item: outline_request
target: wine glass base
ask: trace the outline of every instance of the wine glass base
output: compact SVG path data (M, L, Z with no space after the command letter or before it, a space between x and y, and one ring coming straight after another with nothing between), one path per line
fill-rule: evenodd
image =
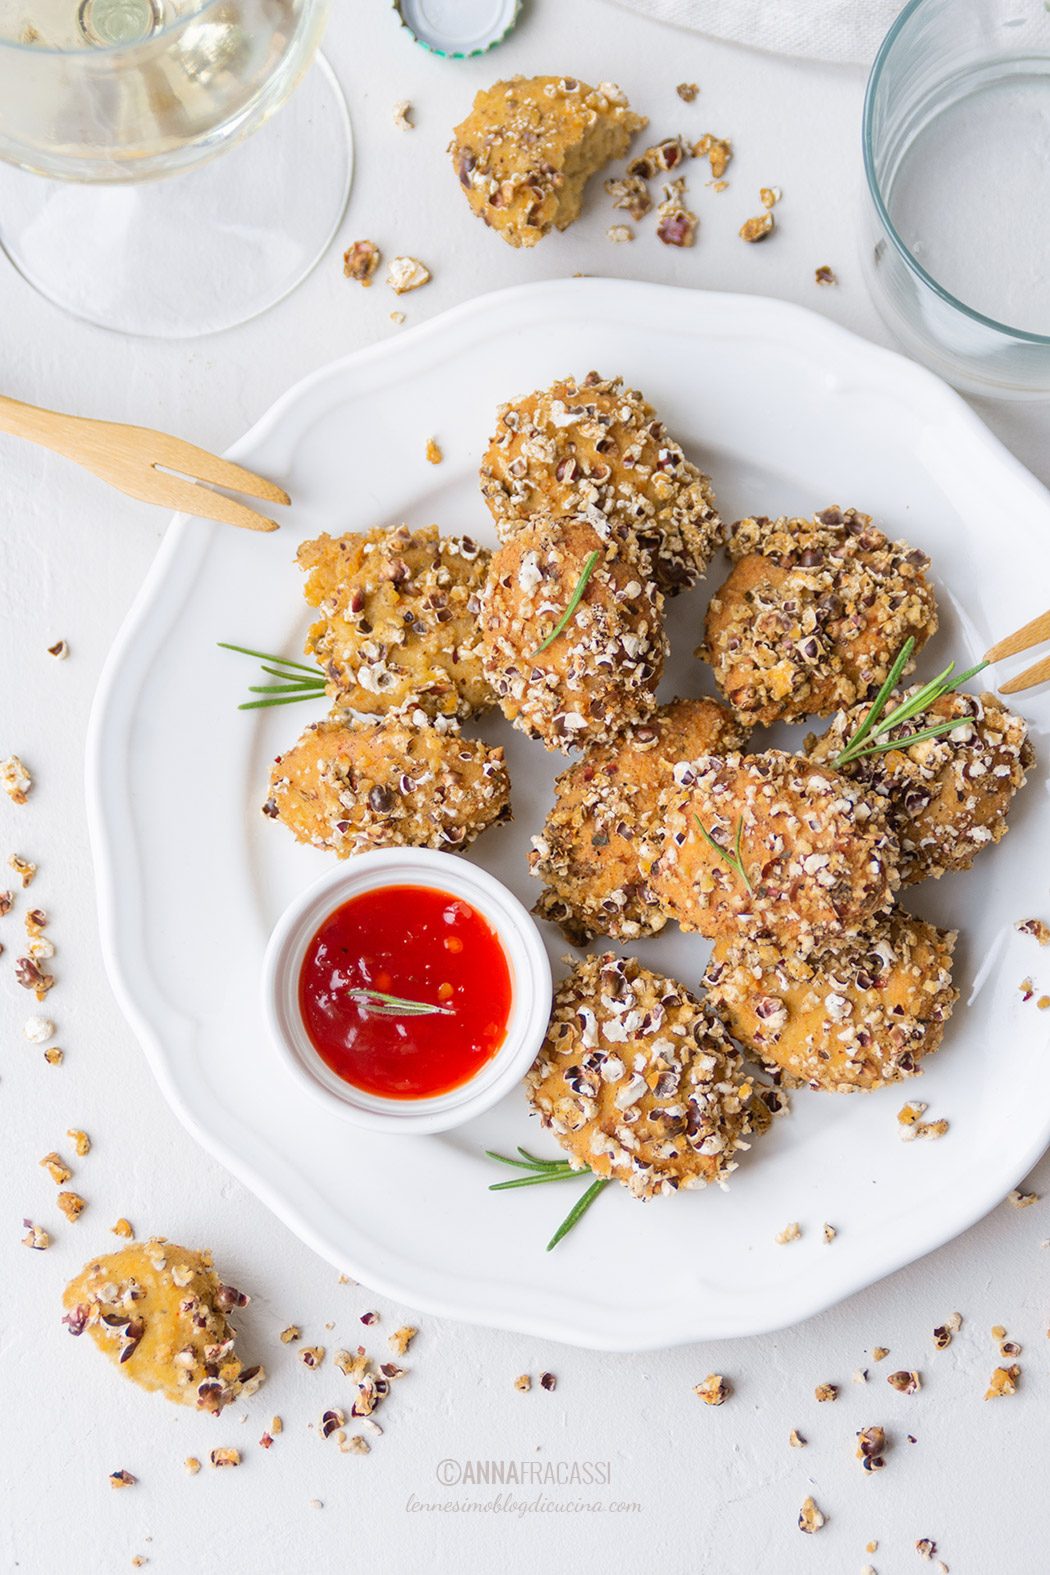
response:
M175 339L214 333L247 321L280 301L303 280L327 250L343 218L350 187L353 157L350 121L342 92L327 62L319 56L286 104L256 132L206 164L178 175L137 184L79 185L0 166L0 244L16 268L42 295L77 317L123 334Z

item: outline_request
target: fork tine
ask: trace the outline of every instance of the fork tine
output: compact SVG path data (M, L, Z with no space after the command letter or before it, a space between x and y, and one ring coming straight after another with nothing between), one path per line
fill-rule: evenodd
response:
M1005 657L1017 654L1046 639L1050 639L1050 609L1034 619L1018 630L992 646L985 654L985 659L990 662L995 662Z
M153 441L154 456L151 462L154 469L174 472L273 503L289 505L291 500L287 492L276 484L235 463L188 442L162 433L148 432Z
M1000 686L1000 693L1007 694L1012 694L1029 689L1040 683L1050 680L1050 656L1046 656L1004 684Z
M149 500L192 516L201 517L259 532L272 532L280 529L276 521L265 517L241 502L185 479L157 471Z

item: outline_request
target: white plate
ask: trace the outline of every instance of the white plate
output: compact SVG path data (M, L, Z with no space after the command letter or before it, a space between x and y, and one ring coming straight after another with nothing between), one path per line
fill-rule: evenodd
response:
M1020 1000L1019 981L1050 966L1013 922L1047 910L1043 812L1050 699L1045 691L1025 701L1042 761L1015 807L1011 834L970 872L908 891L908 904L925 917L960 926L960 1002L942 1048L920 1080L870 1096L795 1095L793 1112L745 1159L727 1195L713 1190L642 1204L615 1188L552 1255L543 1246L579 1186L489 1194L494 1168L481 1151L520 1143L553 1153L518 1093L457 1133L401 1140L349 1129L296 1087L264 1035L259 1008L259 969L268 932L287 900L326 868L327 855L300 846L260 813L269 762L322 707L238 713L253 664L215 648L219 639L298 655L308 619L293 555L303 537L407 521L493 539L474 478L498 401L592 366L641 388L715 482L724 514L806 512L830 503L858 506L933 556L942 627L920 670L932 674L950 655L967 661L1047 604L1050 499L951 391L925 371L799 308L771 301L598 279L532 285L489 296L319 372L285 395L231 454L285 484L297 502L281 532L262 537L186 519L175 520L102 678L90 735L87 778L105 957L115 991L169 1099L189 1128L318 1252L375 1288L426 1310L607 1349L635 1349L772 1329L809 1316L946 1241L985 1213L1027 1172L1050 1140L1050 1017ZM469 853L532 902L524 851L547 811L556 758L489 718L481 731L507 745L517 821L486 834ZM710 691L710 672L692 659L709 587L672 603L670 693ZM635 948L644 961L695 986L708 948L673 928ZM895 1114L906 1097L923 1098L952 1128L941 1142L901 1143ZM774 1236L793 1219L804 1227L799 1243L778 1247ZM447 456L436 469L423 456L433 433ZM820 1237L825 1219L840 1232L830 1247ZM551 931L552 957L567 949Z

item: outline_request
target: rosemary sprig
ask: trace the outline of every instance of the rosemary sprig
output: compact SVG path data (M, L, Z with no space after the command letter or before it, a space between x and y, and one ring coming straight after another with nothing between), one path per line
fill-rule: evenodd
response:
M455 1010L451 1007L399 997L366 987L358 987L347 991L347 996L373 1015L390 1017L440 1015L455 1015Z
M600 555L600 549L596 549L588 556L574 591L563 614L551 632L541 644L527 655L530 659L544 652L564 630L571 620L582 598L588 582Z
M249 686L249 693L266 697L241 703L239 709L255 709L294 703L300 700L323 697L325 690L325 676L318 667L226 642L217 642L221 648L259 659L263 673L278 680L275 684Z
M935 703L988 666L985 660L959 674L955 674L955 662L950 662L942 672L900 702L887 713L885 707L914 650L914 639L908 638L901 647L887 677L858 728L832 762L833 769L838 769L855 761L878 753L906 748L925 739L941 736L958 727L970 723L967 716L946 718L896 740L888 737L892 730L920 716Z
M498 1162L528 1172L523 1176L512 1180L491 1184L488 1190L495 1191L513 1190L521 1187L579 1178L593 1172L573 1168L566 1160L540 1160L519 1145L517 1152L523 1158L517 1159L486 1150L486 1156ZM609 1183L608 1178L595 1178L585 1192L580 1196L547 1244L546 1250L550 1252L579 1221L601 1192Z
M714 852L726 862L742 881L750 895L755 896L754 888L743 865L741 854L743 820L741 814L738 818L734 840L734 849L731 853L714 839L712 835L700 820L698 816L694 816L701 834Z

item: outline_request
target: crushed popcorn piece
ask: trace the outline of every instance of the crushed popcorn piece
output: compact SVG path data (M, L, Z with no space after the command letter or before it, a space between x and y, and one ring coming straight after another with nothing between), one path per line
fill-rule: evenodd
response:
M889 1352L889 1348L878 1346L872 1348L871 1354L874 1361L879 1362L885 1359Z
M37 865L17 854L12 854L8 861L9 867L19 876L23 889L28 888L31 884L37 872Z
M61 1158L57 1152L52 1151L43 1157L39 1163L41 1167L46 1169L51 1178L57 1185L62 1186L72 1178L73 1172Z
M1005 1338L1007 1332L1005 1326L998 1324L991 1327L991 1333L994 1339L999 1340Z
M851 1381L855 1384L860 1384L867 1383L869 1375L867 1369L857 1369L851 1375Z
M822 1228L822 1234L824 1242L828 1244L834 1241L838 1233L836 1228L825 1221Z
M956 1312L951 1314L941 1325L935 1327L933 1331L933 1342L936 1349L944 1349L951 1344L953 1336L958 1331L962 1324L962 1316Z
M937 1544L932 1538L923 1538L916 1541L915 1546L916 1552L922 1557L928 1560L932 1560L937 1550Z
M543 1389L549 1392L553 1392L556 1388L557 1380L554 1374L550 1372L543 1372L540 1377L540 1384Z
M124 1217L120 1217L111 1229L111 1233L119 1237L126 1239L132 1239L134 1235L133 1229L129 1221Z
M336 1408L332 1408L323 1413L320 1423L320 1430L323 1438L327 1439L345 1427L346 1418L344 1412Z
M919 1372L912 1370L899 1370L887 1375L887 1382L898 1392L908 1395L918 1392L921 1387L921 1378Z
M1038 1010L1045 1010L1050 1007L1050 995L1041 995L1036 1002Z
M1033 996L1035 991L1034 983L1030 977L1026 977L1018 987L1022 995L1023 1002L1027 1003Z
M774 216L771 211L767 210L760 215L747 219L740 228L739 235L745 242L754 243L764 240L773 230L775 226Z
M1040 946L1050 945L1050 926L1042 920L1037 918L1031 918L1016 922L1015 928L1020 933L1029 935L1036 939Z
M832 1383L822 1383L817 1385L814 1392L816 1400L821 1403L833 1402L838 1399L839 1390L838 1386Z
M679 167L691 156L691 151L679 135L665 139L633 157L626 166L627 179L650 180L659 174L669 172Z
M72 1223L78 1220L86 1205L85 1200L75 1192L67 1190L59 1191L57 1200L58 1206L67 1219Z
M294 1324L288 1326L280 1332L279 1338L282 1343L287 1344L297 1340L301 1337L301 1328Z
M47 1231L27 1218L22 1220L27 1233L20 1239L23 1245L38 1251L46 1250L50 1245L50 1237Z
M110 1473L109 1476L110 1485L114 1488L124 1488L135 1484L138 1479L125 1469L121 1469Z
M56 642L47 648L48 653L58 660L64 660L68 657L69 651L68 644L63 638Z
M415 129L412 117L412 106L409 100L401 100L394 103L393 114L393 121L396 128L403 131Z
M861 1462L863 1469L870 1472L881 1470L885 1464L886 1435L882 1426L874 1425L858 1431L856 1456Z
M826 265L820 265L815 270L815 282L819 285L833 285L838 283L837 278L830 266Z
M808 1496L803 1503L798 1516L798 1526L801 1531L807 1534L814 1534L826 1524L826 1518L815 1502L812 1496Z
M716 137L712 134L706 134L694 144L692 151L695 157L708 159L712 176L716 181L721 180L732 157L732 147L729 140Z
M68 1129L66 1134L73 1142L77 1157L84 1157L90 1152L91 1146L90 1139L86 1133L79 1129Z
M357 281L365 287L369 287L381 259L381 252L374 242L367 240L360 240L351 244L345 252L343 259L344 276Z
M317 1369L322 1365L326 1349L322 1346L309 1346L303 1348L299 1353L299 1360L310 1369Z
M428 462L435 465L442 463L444 457L441 449L435 438L431 437L427 441L425 451L425 456Z
M55 982L54 977L44 972L34 958L29 955L17 958L14 971L16 981L21 987L32 991L39 1002L43 1001Z
M187 1472L192 1475L197 1474L201 1469L201 1462L198 1457L190 1456L185 1459L184 1466Z
M1013 1395L1016 1391L1021 1372L1020 1366L1014 1363L1008 1366L999 1366L994 1369L989 1382L989 1386L984 1395L984 1400Z
M798 1222L790 1222L774 1237L776 1244L789 1244L800 1239L802 1235L802 1231Z
M780 187L761 187L759 194L761 203L768 210L781 200L782 194Z
M1000 1342L999 1351L1002 1358L1006 1359L1019 1356L1022 1352L1022 1347L1017 1341L1011 1340L1004 1340Z
M388 1338L388 1344L395 1354L400 1355L406 1354L408 1348L418 1331L415 1327L406 1325L399 1328Z
M51 1047L44 1051L44 1059L50 1065L60 1065L64 1058L64 1053L60 1047Z
M213 1468L223 1468L240 1466L241 1456L238 1449L231 1447L219 1447L212 1450L209 1457L210 1463Z
M1040 1200L1040 1195L1034 1192L1024 1192L1015 1188L1008 1195L1008 1202L1014 1207L1020 1209L1029 1207Z
M706 1404L712 1406L722 1405L732 1394L732 1384L721 1375L712 1373L694 1387L694 1393Z
M13 754L0 763L0 784L15 805L24 805L33 784L32 778L20 758Z
M13 897L10 890L0 890L0 918L9 913L13 904Z
M628 225L620 224L608 227L607 238L614 243L619 244L630 242L634 240L634 232Z
M386 282L395 293L400 294L416 290L431 280L431 274L427 267L417 259L407 256L395 256L389 266Z
M42 1017L34 1016L27 1019L24 1025L24 1035L32 1044L42 1044L54 1036L55 1028L54 1022Z
M355 1434L350 1437L343 1448L342 1452L362 1455L366 1455L370 1453L370 1446L365 1438L359 1434Z
M690 103L694 102L700 92L698 84L694 83L687 83L683 82L678 84L676 88L676 92L678 96L683 102Z
M270 1432L275 1436L279 1436L283 1431L283 1418L279 1415L275 1415L272 1419L270 1426Z
M789 1435L789 1445L793 1448L803 1448L807 1446L807 1441L805 1437L799 1433L797 1429L792 1429Z
M389 312L389 320L396 325L401 325L406 321L405 313L397 310ZM344 1283L341 1279L340 1283ZM349 1283L349 1280L344 1282Z
M373 1310L364 1312L360 1316L360 1322L369 1327L379 1321L379 1313Z
M693 247L699 222L696 215L683 204L684 182L677 181L665 188L665 198L657 208L658 223L656 233L663 244L679 248Z
M605 190L612 199L613 207L627 212L636 222L642 219L652 208L652 198L645 180L638 176L627 175L620 178L610 178L605 181Z
M527 1392L531 1390L532 1382L531 1377L528 1373L523 1373L514 1380L514 1389L520 1392Z

